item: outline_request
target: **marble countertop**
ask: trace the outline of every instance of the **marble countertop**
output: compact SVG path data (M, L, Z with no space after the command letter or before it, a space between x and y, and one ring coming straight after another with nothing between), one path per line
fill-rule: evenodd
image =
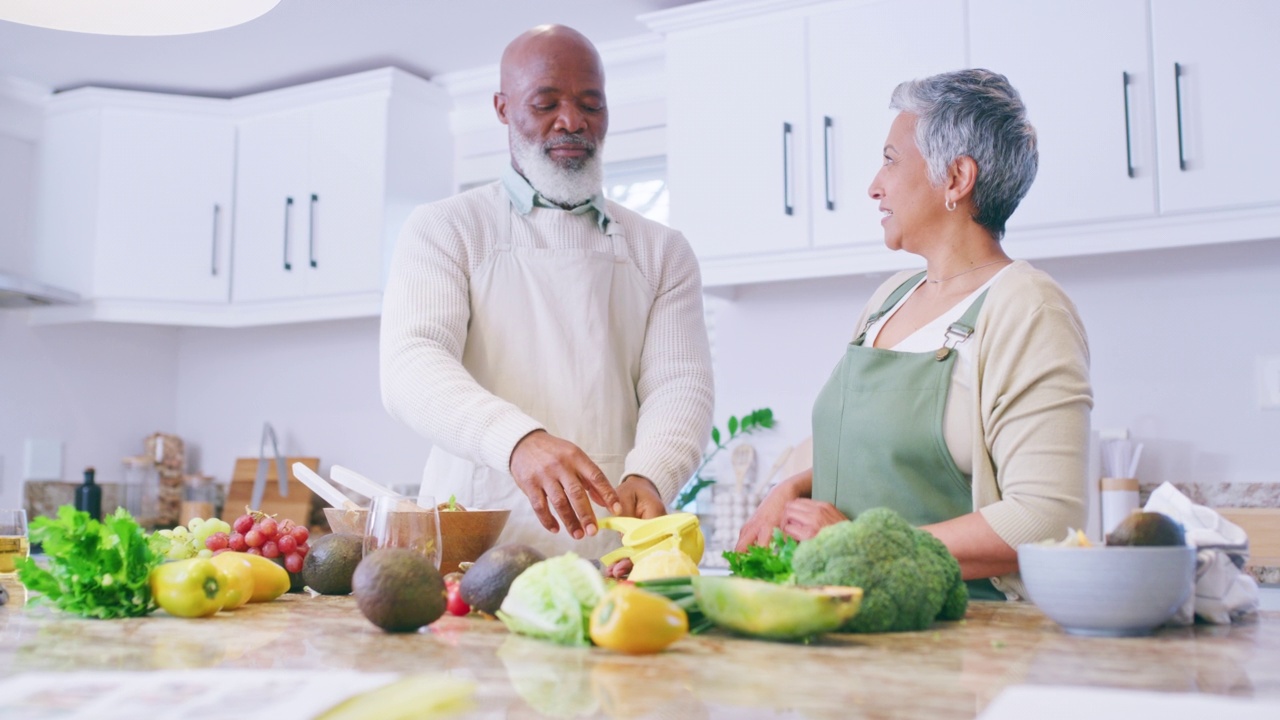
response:
M963 622L941 624L926 632L877 635L829 635L809 645L752 641L714 632L682 641L658 656L628 657L597 649L570 649L511 635L497 621L447 616L418 634L387 635L366 622L350 597L295 595L202 620L176 619L159 612L146 618L106 621L80 619L43 606L22 606L26 591L9 580L13 603L0 609L0 679L22 672L207 668L268 668L451 673L478 681L474 715L487 717L874 718L973 718L1010 684L1065 685L1204 693L1280 701L1280 613L1264 612L1238 625L1162 629L1149 638L1106 639L1068 636L1030 604L974 602Z

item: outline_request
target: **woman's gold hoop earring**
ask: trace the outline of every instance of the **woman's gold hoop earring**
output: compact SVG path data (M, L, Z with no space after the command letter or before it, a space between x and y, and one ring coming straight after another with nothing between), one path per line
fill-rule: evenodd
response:
M957 207L957 203L949 198L944 201L945 208L949 211L954 211Z

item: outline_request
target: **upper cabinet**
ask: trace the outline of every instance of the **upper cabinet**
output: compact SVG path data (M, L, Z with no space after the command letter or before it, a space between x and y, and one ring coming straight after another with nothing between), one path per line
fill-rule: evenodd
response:
M1280 4L1266 0L1037 0L714 0L647 15L642 20L668 38L668 142L672 224L685 232L702 261L705 286L889 270L920 265L919 257L884 249L877 204L866 196L893 113L887 106L899 82L964 67L984 67L1006 75L1022 95L1039 138L1040 164L1037 179L1010 221L1005 243L1016 256L1029 259L1269 238L1280 235L1280 186L1267 171L1280 162L1280 137L1254 122L1280 115L1280 98L1255 80L1280 65L1280 45L1271 37L1280 25Z
M869 197L869 187L881 164L886 136L896 112L889 109L892 91L901 82L960 68L965 65L964 37L956 30L964 25L963 4L957 0L898 0L817 12L808 18L810 110L809 114L814 162L811 167L813 245L817 247L860 245L885 253L878 203Z
M1035 181L1008 224L1011 234L1021 228L1149 216L1156 212L1157 169L1146 0L1053 0L1031 3L1015 0L969 0L971 64L1003 73L1021 94L1037 132L1040 162Z
M807 247L809 210L807 200L808 136L805 59L806 30L804 17L784 17L768 23L759 22L723 27L716 26L675 33L668 37L668 180L672 198L671 221L689 240L700 257L709 258Z
M206 304L227 303L229 292L235 122L213 103L169 103L135 93L93 90L73 93L52 103L42 142L37 222L36 273L42 280L73 289L83 297L133 301L165 301Z
M1280 4L1271 0L1219 0L1210 4L1197 0L1154 0L1151 4L1154 80L1160 172L1160 210L1177 213L1280 203L1280 184L1273 171L1280 163L1280 136L1272 129L1280 111L1280 95L1276 91L1275 73L1280 67Z
M962 0L903 0L899 2L833 4L778 3L776 12L708 23L710 10L695 5L645 18L668 36L668 162L672 224L686 234L700 258L711 260L801 252L817 248L852 248L885 262L879 211L866 191L877 170L893 113L888 108L891 92L902 81L965 65ZM705 3L731 8L731 3Z
M378 314L383 282L399 228L415 205L446 196L452 188L452 151L445 94L429 82L390 68L228 101L99 90L72 91L51 101L42 153L37 273L41 279L75 289L89 301L79 307L43 309L37 321L96 319L192 325L246 325Z
M233 298L239 302L381 291L382 225L388 163L409 160L386 156L388 107L386 95L370 95L247 120L241 126L238 166L243 181L237 186L236 256ZM415 158L411 162L427 165L429 158Z

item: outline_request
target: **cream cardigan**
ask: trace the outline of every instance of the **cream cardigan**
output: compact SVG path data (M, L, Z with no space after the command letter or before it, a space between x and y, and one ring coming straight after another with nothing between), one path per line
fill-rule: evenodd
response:
M1089 353L1084 328L1073 303L1049 276L1023 261L1016 261L991 286L972 335L964 345L977 356L969 379L974 390L973 439L972 505L1009 546L1064 537L1068 527L1083 527L1092 394L1089 376ZM870 313L881 306L890 293L918 270L896 273L874 292L855 327L861 329ZM1018 572L992 579L995 586L1013 598L1027 597Z

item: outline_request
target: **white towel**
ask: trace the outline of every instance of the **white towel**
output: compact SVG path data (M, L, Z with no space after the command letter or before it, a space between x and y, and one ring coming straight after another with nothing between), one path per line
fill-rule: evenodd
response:
M1192 624L1195 615L1210 623L1228 624L1235 618L1257 610L1259 602L1259 591L1256 581L1241 570L1248 558L1248 538L1245 531L1210 508L1195 503L1166 481L1152 493L1144 509L1148 512L1159 512L1182 524L1185 530L1187 543L1198 547L1195 590L1169 624Z

